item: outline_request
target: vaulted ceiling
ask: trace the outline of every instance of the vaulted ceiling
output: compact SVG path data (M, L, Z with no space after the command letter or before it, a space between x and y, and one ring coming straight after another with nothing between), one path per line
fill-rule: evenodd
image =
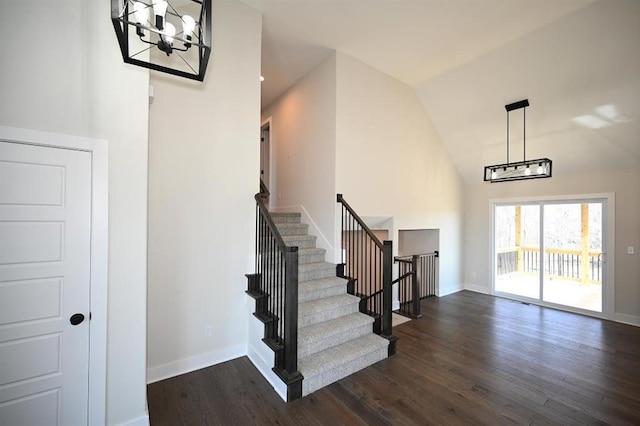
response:
M265 107L336 49L347 54L413 87L466 183L481 182L482 166L505 162L506 104L528 97L532 106L527 109L527 158L550 157L554 162L554 173L571 173L586 170L640 167L640 0L242 0L263 12L262 72L266 79L262 86ZM520 160L522 155L521 121L512 112L511 161Z

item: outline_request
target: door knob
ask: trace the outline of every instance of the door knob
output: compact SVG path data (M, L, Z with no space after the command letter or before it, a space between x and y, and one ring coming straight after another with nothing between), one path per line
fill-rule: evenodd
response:
M73 314L70 318L70 323L75 326L78 325L84 321L84 315L80 313L75 313L77 314Z

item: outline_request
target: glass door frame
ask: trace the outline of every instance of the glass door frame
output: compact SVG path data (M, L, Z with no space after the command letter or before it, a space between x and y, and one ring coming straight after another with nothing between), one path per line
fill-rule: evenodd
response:
M597 194L533 197L528 197L504 199L489 199L491 213L489 262L491 273L491 294L496 296L585 315L613 320L615 313L614 305L615 299L615 282L614 277L615 255L614 251L615 223L615 195L612 193ZM553 204L571 204L592 203L602 203L602 220L603 224L602 237L603 260L602 265L602 312L598 312L544 301L544 269L543 260L544 256L540 256L539 297L538 299L517 295L496 290L497 264L495 237L496 228L495 219L496 206L540 205L540 245L541 253L544 253L544 205Z

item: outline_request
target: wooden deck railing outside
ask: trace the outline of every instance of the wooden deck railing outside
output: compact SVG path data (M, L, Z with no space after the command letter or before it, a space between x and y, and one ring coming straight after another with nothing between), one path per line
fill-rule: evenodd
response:
M590 251L584 253L580 250L573 250L554 248L545 248L544 253L544 270L546 274L552 277L578 281L584 284L591 283L600 283L602 278L602 252ZM540 266L540 249L536 247L519 246L502 248L497 250L497 272L498 276L515 272L522 273L538 273Z

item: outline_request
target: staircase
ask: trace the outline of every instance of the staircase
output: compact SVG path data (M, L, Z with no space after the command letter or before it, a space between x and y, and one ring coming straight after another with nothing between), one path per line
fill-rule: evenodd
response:
M336 276L336 265L325 262L325 249L316 248L316 236L308 235L308 225L300 223L301 213L272 213L271 216L287 246L297 246L299 259L298 276L298 369L304 378L302 382L302 395L304 396L381 360L388 356L389 341L373 333L373 318L359 312L360 298L347 294L347 280Z

